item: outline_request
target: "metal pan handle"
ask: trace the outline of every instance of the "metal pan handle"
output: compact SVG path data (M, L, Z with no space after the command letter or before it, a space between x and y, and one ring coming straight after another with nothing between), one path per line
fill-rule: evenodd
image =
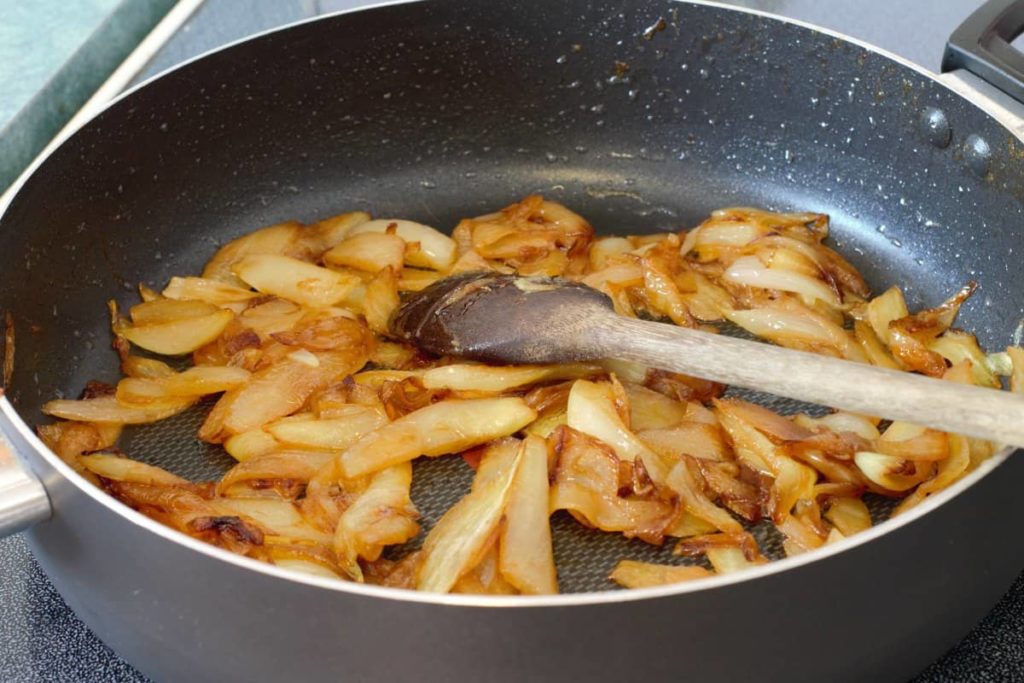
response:
M15 455L16 449L14 444L4 433L4 425L0 424L0 538L15 533L50 517L51 507L46 491L39 480L25 468ZM0 406L0 421L7 420L3 414L5 406ZM8 403L7 399L0 392L0 403Z
M1020 102L1024 102L1024 55L1009 44L1024 32L1024 0L989 0L973 13L954 31L946 45L941 68L945 72L963 69L977 76Z

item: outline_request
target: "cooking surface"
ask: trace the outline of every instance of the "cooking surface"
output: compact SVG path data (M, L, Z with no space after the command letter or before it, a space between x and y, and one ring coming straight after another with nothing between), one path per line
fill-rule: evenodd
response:
M30 557L21 539L0 540L0 611L6 618L0 621L0 680L144 680L94 638L67 608ZM830 2L827 13L814 2L763 1L738 3L827 25L902 54L935 69L945 37L976 3L969 0L940 3L941 9L922 1L888 3L872 0L845 11ZM153 61L143 76L159 71L201 51L264 28L356 4L350 0L313 2L241 2L237 0L210 0ZM930 668L919 680L1008 679L1018 677L1024 661L1024 583L1020 582L977 630L940 662Z

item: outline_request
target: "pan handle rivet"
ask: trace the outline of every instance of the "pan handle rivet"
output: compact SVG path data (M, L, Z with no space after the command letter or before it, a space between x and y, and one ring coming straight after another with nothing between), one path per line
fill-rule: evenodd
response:
M964 143L964 157L969 168L978 176L983 177L987 174L991 157L991 149L988 143L983 138L976 134L971 134L966 139Z
M945 113L940 108L928 107L922 111L919 121L919 129L924 138L932 145L941 149L947 147L950 143L952 135L952 130Z

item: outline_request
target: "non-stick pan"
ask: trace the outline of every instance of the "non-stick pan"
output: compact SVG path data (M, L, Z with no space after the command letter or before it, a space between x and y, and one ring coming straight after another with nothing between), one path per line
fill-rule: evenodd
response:
M159 680L664 680L865 680L906 678L950 647L990 608L1024 566L1022 543L1024 460L1001 453L967 478L899 518L835 545L736 576L633 592L611 591L604 577L616 558L659 552L597 534L565 532L554 517L556 551L566 596L519 598L426 595L296 575L204 545L152 522L80 479L32 435L43 400L78 393L87 380L117 377L103 310L109 295L129 303L136 282L162 285L171 274L196 271L217 245L254 228L287 219L310 220L351 208L406 217L444 228L537 191L569 205L606 233L650 231L693 225L715 207L742 204L829 212L836 244L878 289L905 282L912 307L935 303L973 277L982 287L960 318L990 349L1010 344L1024 305L1024 275L1019 267L1024 219L1024 146L1008 127L1022 125L1011 100L962 71L947 82L867 46L809 27L708 4L609 0L487 3L446 0L389 6L319 19L247 40L187 64L122 97L37 166L0 219L0 306L17 324L17 360L1 409L0 433L33 475L0 458L0 526L8 531L35 521L28 535L34 553L67 602L102 639L144 672ZM196 479L218 475L228 460L190 437L196 413L125 435L125 450ZM1024 22L1002 2L987 8L984 50L962 34L950 58L988 64ZM451 502L435 490L457 488L459 471L440 458L413 493L429 524ZM1013 62L993 72L1012 91Z

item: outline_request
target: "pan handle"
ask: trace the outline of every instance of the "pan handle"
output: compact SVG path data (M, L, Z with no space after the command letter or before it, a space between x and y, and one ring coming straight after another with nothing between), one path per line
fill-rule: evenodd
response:
M2 413L9 412L9 401L0 393L0 404L8 404L0 406L0 537L13 534L51 517L51 506L47 494L39 479L29 472L14 454L17 452L14 444L4 432L6 418Z
M963 69L977 76L1020 102L1024 102L1024 54L1009 44L1024 32L1024 0L989 0L966 19L953 33L947 43L943 57L941 71L946 72Z

